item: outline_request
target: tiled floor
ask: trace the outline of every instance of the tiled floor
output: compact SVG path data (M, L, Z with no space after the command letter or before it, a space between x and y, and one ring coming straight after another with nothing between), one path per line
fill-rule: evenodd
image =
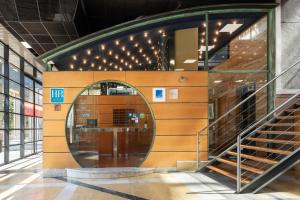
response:
M276 182L259 194L246 194L240 195L234 194L234 191L227 187L202 174L196 173L182 173L154 174L143 176L130 178L112 179L84 179L70 180L50 178L42 178L41 173L41 155L33 156L16 162L5 166L0 167L0 199L40 200L44 199L55 200L72 200L83 199L81 200L96 199L147 199L164 200L179 199L187 200L200 199L209 200L214 199L218 200L225 199L229 199L233 200L238 199L246 200L269 199L300 199L300 180L291 176L287 176Z

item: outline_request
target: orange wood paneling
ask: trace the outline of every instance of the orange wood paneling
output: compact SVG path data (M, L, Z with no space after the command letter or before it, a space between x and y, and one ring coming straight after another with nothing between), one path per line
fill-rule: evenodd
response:
M157 136L156 135L154 144L152 150L153 151L158 151L177 152L184 152L191 151L196 152L197 150L197 140L196 136Z
M67 168L76 168L80 167L74 159L71 153L43 153L43 168L60 168L62 169Z
M73 72L64 71L60 72L44 72L43 75L43 86L44 88L55 87L61 87L65 88L72 87L85 87L93 83L94 83L93 76L93 72L83 72L85 73L79 72Z
M66 137L50 137L44 136L43 139L43 151L46 153L55 152L59 152L68 153L69 151L68 145L66 139Z
M156 120L156 135L196 135L198 131L199 131L207 126L207 119L188 119L172 120L169 119L165 120Z
M43 123L43 136L58 136L65 137L65 120L44 120Z
M197 155L196 152L150 152L150 154L142 165L142 167L176 167L176 161L179 160L196 160Z

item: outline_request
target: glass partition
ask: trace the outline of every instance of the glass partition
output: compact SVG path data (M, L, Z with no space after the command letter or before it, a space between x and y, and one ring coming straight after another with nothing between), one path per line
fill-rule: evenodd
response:
M76 98L67 116L67 130L66 135L70 150L73 156L82 167L137 167L141 165L145 159L151 147L154 135L154 124L151 112L143 97L138 93L136 89L117 82L100 82L86 89Z

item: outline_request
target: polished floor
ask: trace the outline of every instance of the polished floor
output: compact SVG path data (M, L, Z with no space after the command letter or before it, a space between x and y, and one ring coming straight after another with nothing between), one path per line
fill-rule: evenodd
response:
M214 199L218 200L229 199L233 200L238 199L246 200L271 199L300 199L300 183L299 176L290 173L272 184L262 192L258 194L241 194L243 195L234 194L233 190L217 182L211 178L199 173L181 173L154 174L137 177L114 179L73 179L69 180L62 178L42 178L41 173L42 155L40 154L0 167L0 199L12 200L13 199L28 200L41 200L46 199L53 200L72 200L83 199L81 200L96 199L134 199L141 200L145 199L164 200L174 199L179 200L197 200L201 199L208 200Z

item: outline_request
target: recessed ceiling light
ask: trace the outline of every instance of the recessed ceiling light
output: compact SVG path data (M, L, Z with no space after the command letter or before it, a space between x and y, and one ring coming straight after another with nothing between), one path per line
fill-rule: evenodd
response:
M224 81L221 80L215 80L214 83L220 83Z
M28 49L33 48L25 41L21 41L21 43L24 47Z
M73 60L77 60L77 56L75 55L72 56Z
M183 62L186 64L191 64L196 62L198 60L194 59L187 59Z
M206 51L206 46L201 46L199 50L197 51ZM212 46L208 46L208 51L209 51L214 48L214 45L210 45Z
M243 80L237 80L234 82L238 83L243 82Z
M91 50L89 48L87 51L88 56L89 55L91 54Z
M218 32L227 32L231 34L232 33L242 26L244 24L240 24L234 23L232 24L227 24Z
M134 37L132 36L130 36L130 41L133 41Z

